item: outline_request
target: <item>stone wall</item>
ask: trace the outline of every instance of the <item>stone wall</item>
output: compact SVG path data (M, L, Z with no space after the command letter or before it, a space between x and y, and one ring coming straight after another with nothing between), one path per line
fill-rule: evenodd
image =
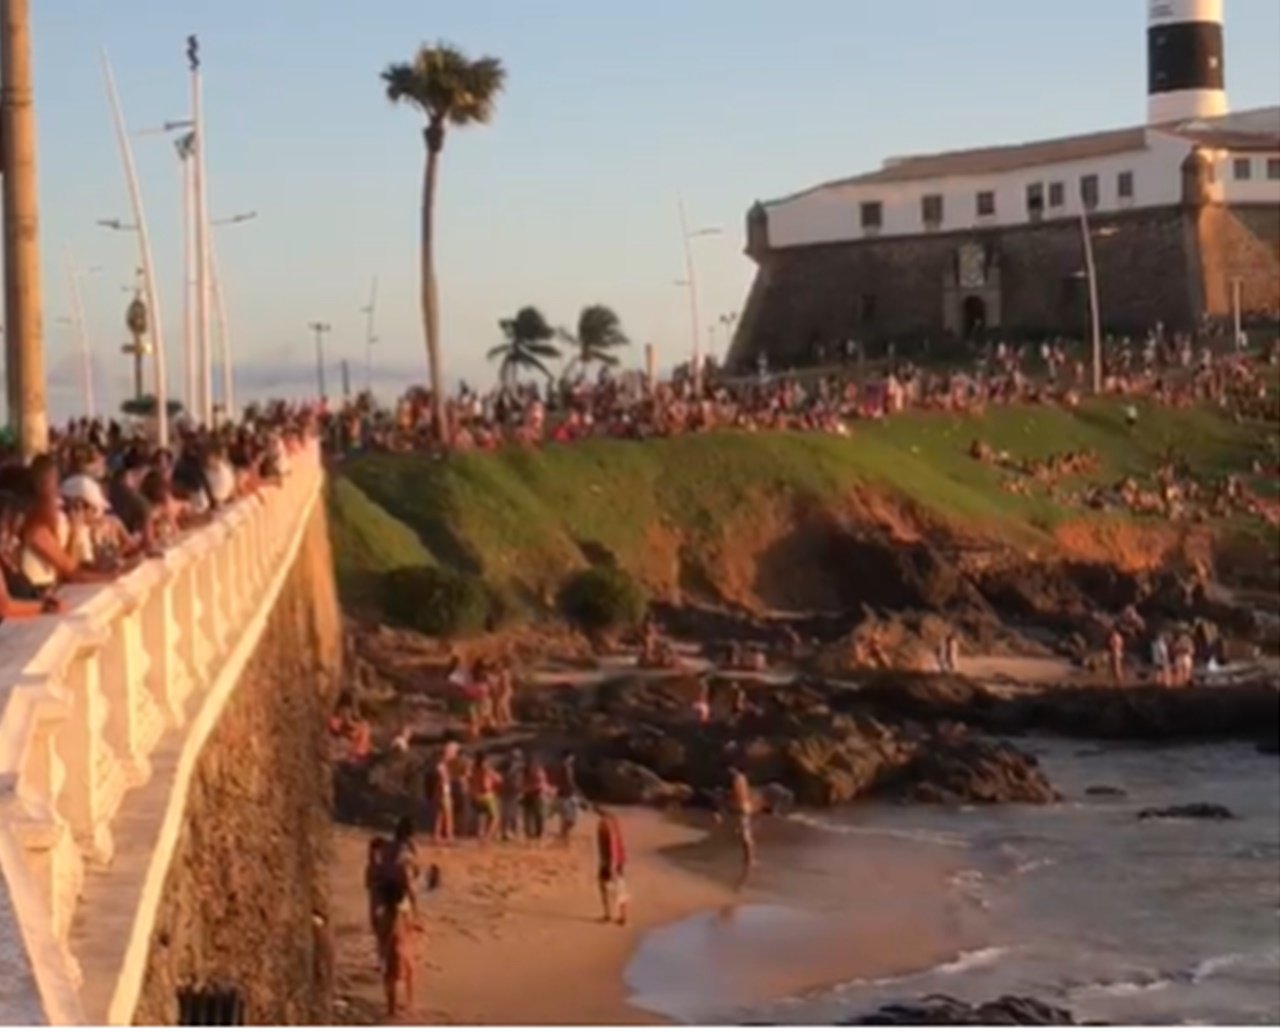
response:
M965 295L979 295L999 321L990 330L1010 337L1052 334L1082 337L1087 331L1087 301L1080 227L1075 219L1058 219L1025 226L770 250L757 238L750 251L761 265L728 360L731 368L752 369L760 350L766 350L773 368L812 363L816 345L824 344L828 355L849 336L871 343L892 340L901 343L954 339L958 331L956 313ZM1228 273L1245 276L1245 308L1257 311L1280 304L1280 208L1262 205L1244 209L1168 207L1109 214L1093 222L1103 332L1138 334L1159 321L1174 329L1193 329L1202 314L1223 315L1230 311L1230 295L1222 292ZM979 243L987 254L990 290L967 291L955 285L957 250L966 243Z
M201 753L188 800L183 829L166 880L134 1021L146 1025L175 1025L179 990L192 986L234 988L244 995L247 1023L259 1025L320 1023L328 1019L331 979L323 930L314 920L328 916L326 862L330 794L325 723L336 691L341 662L341 628L323 505L317 505L296 561L253 657Z
M1252 205L1234 207L1214 206L1206 208L1201 212L1197 227L1202 261L1206 310L1212 317L1227 318L1232 314L1232 280L1238 277L1241 282L1241 309L1250 316L1280 316L1280 205Z

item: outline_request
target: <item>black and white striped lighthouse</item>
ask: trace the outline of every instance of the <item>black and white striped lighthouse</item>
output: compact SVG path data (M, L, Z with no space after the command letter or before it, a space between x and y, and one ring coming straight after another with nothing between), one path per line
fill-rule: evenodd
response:
M1227 111L1223 18L1224 0L1149 0L1148 55L1148 124L1156 124L1225 115Z

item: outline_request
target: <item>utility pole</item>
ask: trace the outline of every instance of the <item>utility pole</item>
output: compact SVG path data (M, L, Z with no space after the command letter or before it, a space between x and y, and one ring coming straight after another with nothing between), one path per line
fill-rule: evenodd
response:
M323 401L327 396L325 378L325 367L323 347L323 335L332 329L329 323L317 321L307 324L315 335L318 399Z
M224 419L234 419L236 408L234 392L234 367L231 334L223 280L221 275L214 236L211 232L208 243L212 290L218 318L218 357L221 373L221 394ZM233 225L251 221L257 218L257 212L253 211L210 222L209 227Z
M350 372L348 360L344 358L341 362L341 372L343 399L345 403L350 400Z
M202 107L202 85L198 38L193 34L187 38L187 55L191 77L191 118L193 125L193 188L194 210L196 348L198 357L198 389L200 418L207 425L212 425L212 378L210 336L210 301L208 222L205 167L206 146Z
M3 173L3 204L5 273L6 379L9 420L25 459L47 449L48 432L43 351L42 303L38 230L37 151L31 52L30 0L0 0L3 5L0 33L0 166Z
M184 397L187 413L196 412L199 391L195 350L195 312L192 295L195 260L194 255L195 232L194 227L195 202L194 171L195 132L190 130L175 141L181 174L183 211L182 230L182 245L183 249L182 270L184 384Z

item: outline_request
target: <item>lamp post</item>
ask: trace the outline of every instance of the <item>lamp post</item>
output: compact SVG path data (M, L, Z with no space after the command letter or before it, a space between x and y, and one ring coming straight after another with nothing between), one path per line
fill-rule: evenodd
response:
M212 289L218 318L218 348L221 371L221 389L223 414L225 419L232 419L235 412L234 383L234 370L231 337L224 285L220 271L215 243L211 235L209 242L209 257ZM242 224L257 219L257 211L250 211L211 222L211 227L218 227Z
M1117 230L1114 226L1104 227L1096 231L1092 230L1088 215L1088 206L1081 197L1080 228L1084 265L1083 274L1087 282L1092 360L1092 389L1095 396L1102 392L1102 346L1098 292L1098 282L1092 240L1095 233L1100 237L1114 236Z
M692 242L697 239L709 236L718 235L722 232L719 228L709 227L690 232L683 197L678 199L678 211L685 255L686 271L686 282L689 290L691 318L693 378L695 397L701 397L703 376L700 325L695 266Z
M158 444L162 448L168 448L169 436L167 371L158 293L155 278L149 237L136 169L114 78L110 64L104 51L102 58L102 66L118 142L134 215L134 225L127 227L119 220L100 220L99 224L115 230L132 229L137 234L147 311L154 351L154 373Z
M332 329L330 324L319 321L315 321L308 324L309 328L315 333L318 399L323 400L327 397L325 379L325 368L323 346L323 336Z
M82 273L92 274L102 270L99 265L83 270L78 267L71 252L68 247L65 256L72 306L71 326L76 335L81 368L84 415L90 419L96 418L96 407L93 377L93 364L84 311L80 280Z

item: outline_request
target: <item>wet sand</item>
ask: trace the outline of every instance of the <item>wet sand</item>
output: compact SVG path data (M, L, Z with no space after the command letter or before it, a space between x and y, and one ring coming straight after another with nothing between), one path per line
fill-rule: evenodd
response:
M638 809L620 811L628 850L628 881L633 899L632 922L626 929L602 924L595 883L594 818L584 821L571 848L469 844L422 852L443 869L443 888L424 898L424 930L419 941L415 1008L399 1020L411 1024L655 1024L736 1008L857 978L875 978L935 965L975 942L977 934L946 907L946 878L957 866L956 856L906 843L840 844L782 821L762 821L761 866L743 896L733 890L737 859L733 842L720 829L705 830ZM384 1022L382 992L362 885L366 830L336 829L331 875L337 980L335 1021L354 1024Z

